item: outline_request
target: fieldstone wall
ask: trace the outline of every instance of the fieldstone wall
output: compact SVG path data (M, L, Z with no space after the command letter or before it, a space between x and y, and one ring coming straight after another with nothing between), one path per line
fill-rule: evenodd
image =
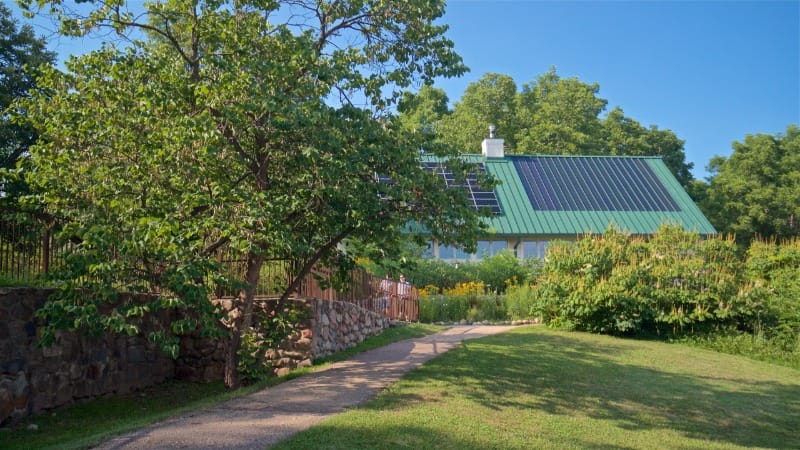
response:
M40 349L36 345L40 337L38 330L42 324L40 319L34 317L34 312L42 306L52 291L44 289L24 288L0 288L0 399L0 423L73 402L116 392L126 392L137 388L159 383L171 378L174 373L175 362L142 337L119 336L107 334L93 336L76 333L59 332L58 344ZM169 322L167 313L153 317L154 321Z
M319 357L333 354L351 347L362 341L367 337L379 334L390 326L390 321L386 316L364 309L350 303L339 302L314 299L308 301L314 312L315 322L311 324L313 333L312 346L312 353L314 357Z
M318 299L290 299L287 306L305 311L306 318L301 321L287 339L282 342L279 348L267 351L264 356L265 363L271 364L274 375L281 376L296 368L311 366L315 358L330 355L354 346L370 336L377 335L390 326L390 321L386 316L372 312L350 303ZM176 378L193 381L204 382L222 379L224 364L223 342L204 339L197 335L181 337L181 355L176 362ZM273 313L277 301L257 301L254 313L256 317L267 317ZM230 310L233 305L222 299L223 309Z
M41 320L33 315L43 305L52 290L29 288L0 288L0 424L4 424L41 411L83 400L116 393L129 392L135 389L160 383L173 378L204 382L222 379L224 366L223 342L209 340L198 335L181 336L180 357L175 360L171 359L142 337L105 334L98 336L61 332L59 343L47 348L36 348ZM386 317L349 303L316 299L294 299L290 306L307 310L305 317L278 349L268 351L263 358L276 375L284 375L293 369L312 365L314 358L329 355L354 346L369 336L378 334L391 325ZM257 304L257 314L270 314L277 302L260 300ZM155 324L167 324L175 318L167 311L151 317Z

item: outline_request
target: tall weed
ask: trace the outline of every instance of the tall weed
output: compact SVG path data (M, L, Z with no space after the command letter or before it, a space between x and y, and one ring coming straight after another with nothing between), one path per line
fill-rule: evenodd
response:
M454 322L462 320L477 321L487 320L491 321L504 320L507 316L505 304L502 297L492 293L488 293L485 284L478 282L458 283L454 288L444 290L444 294L432 294L426 289L421 292L420 299L420 322Z

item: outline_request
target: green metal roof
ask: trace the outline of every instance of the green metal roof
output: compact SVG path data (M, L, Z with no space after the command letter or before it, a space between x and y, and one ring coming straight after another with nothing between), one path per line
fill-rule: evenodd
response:
M463 155L467 161L483 163L487 172L498 179L500 184L494 189L503 212L486 220L491 232L498 236L531 237L575 236L590 233L601 233L611 225L619 230L634 234L652 234L664 223L681 225L686 231L695 231L703 235L716 234L715 230L659 157L508 155L502 158L486 158L480 155ZM423 161L436 161L433 157L423 155Z

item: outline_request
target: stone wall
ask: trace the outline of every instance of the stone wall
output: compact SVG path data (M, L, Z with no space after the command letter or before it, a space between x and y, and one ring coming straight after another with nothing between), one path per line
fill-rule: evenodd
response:
M281 376L296 368L310 366L316 358L333 354L354 346L369 337L379 334L391 325L389 319L385 316L359 307L350 303L317 299L291 299L288 306L306 311L306 318L299 323L287 339L283 341L278 349L267 351L264 356L264 361L271 361L274 375ZM202 382L218 380L222 378L224 363L223 343L219 341L211 341L193 335L181 337L181 355L176 362L176 378ZM256 301L255 318L268 316L273 312L276 301ZM230 309L232 305L226 304L223 300L223 309Z
M175 362L142 337L119 336L106 334L95 336L78 333L59 332L57 344L44 348L36 348L39 337L38 329L42 324L40 319L34 317L34 312L44 304L51 290L28 288L0 288L0 390L0 423L58 406L115 392L127 392L140 387L156 384L171 378L174 373ZM167 313L153 318L157 321L170 321Z
M98 336L61 332L59 343L47 348L35 348L39 338L38 329L42 324L34 315L52 291L32 288L0 288L0 424L7 423L37 412L83 400L110 394L127 392L171 379L183 379L195 381L213 381L222 379L224 363L222 342L208 340L197 335L181 336L180 357L174 361L143 338L105 334ZM277 375L282 375L295 368L312 365L314 358L332 354L355 345L369 336L378 334L390 325L385 316L365 310L353 304L317 299L293 299L293 306L308 310L306 317L278 349L269 351L263 356ZM258 313L269 314L276 302L258 302ZM167 323L174 318L165 311L151 319L159 323Z
M367 337L379 334L390 325L389 319L384 315L372 312L350 303L324 301L326 300L309 300L314 313L315 321L312 325L313 339L312 351L314 358L333 354L356 345Z

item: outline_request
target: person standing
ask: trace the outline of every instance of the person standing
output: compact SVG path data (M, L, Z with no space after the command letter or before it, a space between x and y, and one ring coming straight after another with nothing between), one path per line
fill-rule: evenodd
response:
M411 294L412 289L412 285L405 279L404 275L401 274L399 280L397 291L398 297L402 300L407 300Z
M381 282L379 288L379 294L381 302L384 315L389 315L390 309L390 300L394 290L395 283L390 277L388 272L385 277Z

